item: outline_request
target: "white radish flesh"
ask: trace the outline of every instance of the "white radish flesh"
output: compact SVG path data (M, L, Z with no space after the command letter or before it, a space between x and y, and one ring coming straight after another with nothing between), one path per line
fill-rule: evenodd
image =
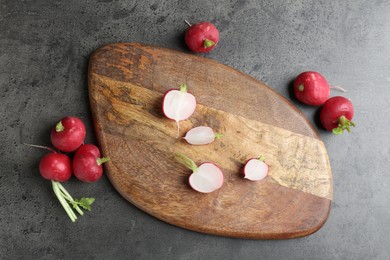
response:
M179 121L184 120L188 118L192 115L195 110L196 105L196 101L195 97L191 94L187 92L187 86L184 84L180 86L180 90L171 90L166 93L164 97L163 104L163 111L166 117L175 121L177 125L178 136L179 132Z
M263 161L263 157L259 157L261 158L252 159L248 160L244 167L243 172L245 177L244 178L254 181L258 181L263 179L268 175L269 169L268 165Z
M189 130L184 138L187 142L193 145L203 145L208 144L214 142L215 139L219 139L222 135L218 133L214 133L213 129L209 127L205 126L199 126Z
M220 188L223 184L224 177L222 172L215 164L211 163L203 163L198 167L191 159L184 155L180 153L176 153L175 158L179 162L188 168L191 169L193 173L189 176L189 183L192 188L197 191L203 193L209 193L214 191Z
M197 191L203 193L209 193L214 191L220 188L223 184L223 174L219 168L215 165L211 163L204 163L198 167L197 171L193 172L189 178L189 183L192 188Z

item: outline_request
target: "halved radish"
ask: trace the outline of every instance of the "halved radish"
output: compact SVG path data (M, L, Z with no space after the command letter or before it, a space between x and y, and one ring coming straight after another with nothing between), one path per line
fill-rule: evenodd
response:
M222 171L215 164L207 162L202 164L198 167L191 159L184 155L180 153L176 153L175 157L177 161L184 165L193 171L189 178L189 183L192 188L197 191L203 193L209 193L214 191L220 188L223 184L224 179Z
M264 156L260 156L259 158L253 158L248 160L245 165L243 170L244 178L254 181L258 181L263 179L268 175L269 169L268 165L264 162Z
M195 145L203 145L211 143L216 139L220 139L223 135L219 133L215 133L212 128L205 126L199 126L189 130L184 138L188 143Z
M179 134L180 125L179 127L179 121L184 120L190 117L193 113L195 109L196 105L196 101L195 97L191 94L187 92L187 84L182 84L179 90L175 89L170 90L164 95L163 104L163 112L166 117L175 121L177 126L177 138Z

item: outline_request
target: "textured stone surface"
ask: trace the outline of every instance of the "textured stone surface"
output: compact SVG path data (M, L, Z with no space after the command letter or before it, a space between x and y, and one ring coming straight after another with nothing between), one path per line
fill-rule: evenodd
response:
M390 228L390 179L389 170L390 140L388 133L390 122L388 103L390 92L390 1L199 1L43 1L17 1L3 0L0 5L0 138L4 144L0 147L0 259L56 259L60 258L73 259L251 259L390 259ZM289 86L296 75L305 70L316 70L322 73L331 84L343 86L349 91L341 95L349 97L355 105L357 128L353 129L353 133L335 137L319 128L319 132L327 147L333 172L334 190L333 206L327 223L317 233L305 238L283 241L254 241L219 237L195 233L172 226L148 216L122 199L106 178L94 184L82 184L72 179L66 186L76 197L85 195L97 197L93 210L72 224L55 198L49 183L40 178L37 166L40 158L46 152L25 146L21 143L49 145L49 128L64 115L77 115L86 122L88 131L87 142L94 142L89 109L86 74L89 55L98 47L109 43L131 41L154 44L187 52L183 42L184 18L192 21L211 20L220 29L221 39L219 46L211 53L203 55L249 74L263 81L287 98L291 98ZM292 100L313 121L317 122L318 109L302 105Z

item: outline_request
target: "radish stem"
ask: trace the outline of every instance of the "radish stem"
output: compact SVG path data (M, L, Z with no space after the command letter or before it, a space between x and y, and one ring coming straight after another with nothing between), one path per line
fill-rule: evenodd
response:
M203 47L206 48L207 48L211 47L215 45L215 42L211 40L207 39L205 39L203 43Z
M56 181L52 181L52 184L53 190L61 204L68 215L72 222L75 222L77 218L77 217L73 211L72 209L64 198L58 185L60 183Z
M193 162L190 158L183 154L177 152L175 155L175 159L180 163L182 164L193 171L194 172L195 172L199 169L198 168L194 161Z
M55 129L56 132L60 132L64 131L65 128L64 127L61 121L60 121L56 124Z
M62 183L58 183L58 185L60 189L63 194L65 199L69 201L74 207L76 210L80 215L84 215L83 211L80 208L76 203L75 205L75 202L71 195L67 192L67 190L60 184Z
M219 133L216 133L215 135L215 139L217 139L217 140L223 137L223 134Z
M332 130L333 134L338 135L342 134L344 130L346 130L350 133L351 132L351 128L349 127L355 127L355 123L349 120L344 116L341 116L338 120L338 127L333 129Z
M104 158L99 158L97 159L97 163L99 166L106 162L110 161L110 158L106 157L102 157Z
M184 83L180 85L180 92L185 93L187 92L187 85Z
M72 197L62 185L60 182L52 180L52 184L53 190L59 201L68 215L72 222L76 221L77 217L72 208L69 204L71 204L76 211L83 217L84 213L81 209L80 207L81 207L90 211L91 209L91 205L94 201L96 199L92 198L81 198L80 200L76 199L73 199Z

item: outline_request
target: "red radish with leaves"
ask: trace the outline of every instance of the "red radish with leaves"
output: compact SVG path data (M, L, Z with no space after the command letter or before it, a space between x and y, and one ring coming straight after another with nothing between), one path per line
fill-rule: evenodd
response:
M337 135L342 134L346 129L348 132L352 132L350 128L356 126L352 121L354 114L354 110L352 102L348 99L341 96L336 96L327 100L323 106L320 112L320 120L322 124L325 129L332 132Z
M330 89L334 88L335 89L345 92L343 88L336 86L330 86L325 78L320 73L312 71L307 71L302 73L297 76L294 82L294 92L297 99L303 103L310 105L317 106L324 104L327 99L329 98L330 94Z
M185 42L187 46L191 51L201 53L205 53L213 50L219 41L219 32L217 28L213 24L209 22L202 22L192 25L187 21L185 20L189 27L186 31L185 36Z
M86 129L84 123L77 117L68 116L60 120L56 125L51 132L51 141L54 146L61 151L66 152L72 152L76 150L84 141L86 134Z
M77 149L73 159L73 171L76 178L84 182L94 182L98 180L102 177L103 169L102 164L109 161L109 158L100 158L101 156L99 149L95 145L89 144L84 144Z
M196 145L202 145L209 144L213 142L217 139L220 139L223 135L219 133L215 133L212 128L205 126L199 126L194 128L193 128L187 132L185 137L184 138L189 144Z
M70 205L81 215L85 213L80 209L83 208L91 211L91 206L95 199L93 198L89 198L73 199L69 193L60 182L66 182L71 177L72 173L72 169L71 162L70 158L66 155L58 153L52 149L48 147L30 144L26 144L26 145L34 147L46 149L52 152L46 155L40 160L39 169L41 176L46 179L51 181L53 190L56 196L71 220L73 222L77 221L77 217Z
M187 84L182 84L179 90L175 89L170 90L165 93L163 100L163 112L166 117L175 121L177 126L177 137L179 136L180 128L179 121L184 120L188 118L192 115L195 110L196 106L196 101L195 97L191 94L187 92Z
M253 158L248 160L245 164L245 165L243 169L244 178L254 181L258 181L263 179L268 175L269 169L268 165L263 161L265 160L264 156L260 156L259 158Z
M209 193L214 191L220 188L223 184L224 179L222 171L215 164L207 162L202 164L198 167L191 159L184 155L180 153L176 153L175 157L178 162L182 164L194 172L189 176L189 183L192 188L197 191L203 193Z

